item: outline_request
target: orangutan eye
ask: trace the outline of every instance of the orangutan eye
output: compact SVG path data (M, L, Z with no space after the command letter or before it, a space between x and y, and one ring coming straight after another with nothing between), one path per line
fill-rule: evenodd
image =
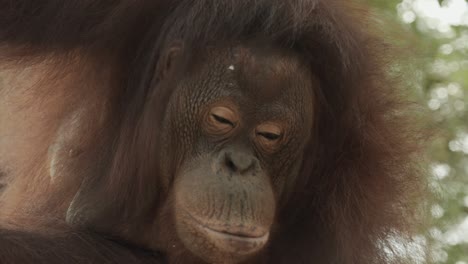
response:
M257 135L259 135L265 138L266 139L271 141L278 140L281 136L282 135L278 134L267 132L257 132Z
M265 150L268 151L273 151L278 148L281 144L283 136L283 128L279 125L281 124L272 123L268 122L270 123L265 123L260 125L256 128L255 132L257 139L258 144Z
M223 124L227 124L232 126L233 127L236 125L231 121L221 116L217 115L213 113L211 114L214 119L218 122Z
M212 134L224 134L229 132L237 126L238 120L238 115L234 111L227 107L217 106L218 107L213 107L210 111L208 115L207 121L205 126L208 132Z

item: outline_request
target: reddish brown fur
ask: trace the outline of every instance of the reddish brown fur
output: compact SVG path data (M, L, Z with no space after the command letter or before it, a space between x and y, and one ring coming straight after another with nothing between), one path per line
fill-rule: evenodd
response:
M0 168L9 178L1 197L0 219L4 230L0 235L0 260L22 262L21 257L8 252L26 252L30 259L40 259L47 263L59 263L67 256L101 263L117 261L120 254L136 254L125 263L145 261L138 252L102 238L83 234L93 245L71 236L64 222L64 213L80 184L96 185L99 193L112 194L112 197L89 196L90 205L97 203L109 212L104 219L94 219L100 232L111 233L140 245L146 245L147 238L139 235L146 225L134 226L134 222L149 224L168 196L170 181L153 176L159 169L150 159L161 156L154 139L159 136L158 127L154 127L163 116L166 99L170 91L154 74L166 47L180 41L185 46L184 59L197 61L197 50L221 43L230 43L259 36L302 55L320 81L321 89L314 91L317 99L314 135L307 149L300 175L286 204L280 206L275 234L268 247L255 261L270 263L398 263L406 260L389 260L382 247L391 235L410 236L418 207L416 202L422 189L422 179L416 160L420 139L407 115L398 85L387 73L384 44L368 30L367 14L343 0L262 0L212 1L208 0L146 1L67 1L59 0L37 1L16 1L0 0L0 56L6 80L0 88ZM70 166L77 169L71 174L51 180L47 166L47 152L60 126L70 113L80 107L87 110L82 116L88 125L79 140L80 151ZM57 256L41 256L43 249L38 241L52 241L51 247L57 250ZM110 257L100 259L95 249L110 248ZM9 239L8 229L22 230ZM60 243L53 242L57 236L66 238ZM157 102L147 100L156 94ZM88 177L91 172L99 177Z

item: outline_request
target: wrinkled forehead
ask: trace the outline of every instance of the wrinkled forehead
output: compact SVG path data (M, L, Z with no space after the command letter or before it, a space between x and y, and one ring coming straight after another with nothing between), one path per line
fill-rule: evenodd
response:
M211 69L212 73L217 75L222 82L226 82L233 88L240 91L260 103L270 101L275 101L285 99L290 102L295 97L306 95L305 90L311 90L312 78L310 71L306 65L295 53L278 48L269 46L255 45L237 45L232 47L220 49L218 48L210 49L206 55L204 68Z

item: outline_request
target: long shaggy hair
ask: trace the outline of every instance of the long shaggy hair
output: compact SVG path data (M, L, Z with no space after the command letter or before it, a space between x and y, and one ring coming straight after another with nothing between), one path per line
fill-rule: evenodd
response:
M101 178L91 180L97 191L111 192L116 199L112 201L113 213L124 212L126 219L137 218L156 206L152 204L143 205L139 202L158 194L160 204L168 190L162 187L162 180L153 175L160 169L150 160L159 156L157 139L170 88L164 86L154 74L164 50L175 43L181 43L184 48L182 60L188 63L198 60L199 51L218 45L230 45L242 41L260 38L301 54L320 83L320 89L314 90L316 99L313 136L307 147L300 175L287 201L280 209L275 233L262 259L269 263L402 263L406 260L388 252L395 244L390 243L392 237L410 237L419 212L421 195L424 191L424 181L419 164L422 134L418 131L399 83L389 73L388 46L372 30L370 17L366 10L344 0L222 0L122 1L92 0L73 1L51 0L45 4L40 1L1 1L0 6L0 57L9 61L36 61L53 54L61 54L56 65L67 66L71 57L84 56L94 58L86 62L114 68L119 86L102 86L115 95L114 132L106 136L112 139L109 164ZM154 94L159 95L156 103L148 98Z

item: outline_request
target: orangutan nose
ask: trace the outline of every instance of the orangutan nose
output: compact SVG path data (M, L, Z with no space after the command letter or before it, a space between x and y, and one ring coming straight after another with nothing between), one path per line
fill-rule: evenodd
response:
M245 151L239 150L229 149L220 154L222 158L223 165L227 170L234 173L245 174L250 171L254 170L258 163L258 160L251 154Z

